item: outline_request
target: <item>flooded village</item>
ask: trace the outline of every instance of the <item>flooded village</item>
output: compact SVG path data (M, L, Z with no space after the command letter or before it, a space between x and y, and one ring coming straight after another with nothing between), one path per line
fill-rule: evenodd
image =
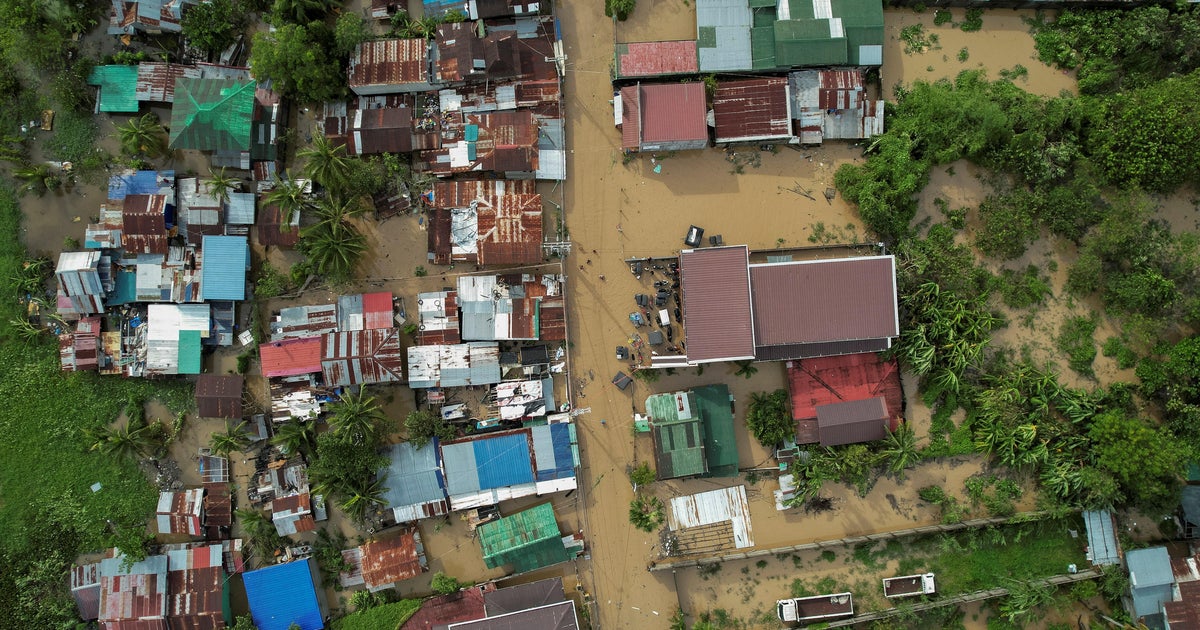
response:
M912 294L939 288L905 282L923 262L872 228L845 194L840 167L865 164L908 88L978 69L1041 98L1078 94L1075 74L1041 63L1029 25L1043 16L1035 10L885 7L879 0L779 3L754 0L666 0L638 5L510 0L353 1L326 12L283 0L265 4L231 44L209 53L184 42L183 17L206 2L115 1L87 43L107 57L87 75L103 150L126 153L98 169L47 159L59 186L21 196L23 246L52 261L51 291L21 300L29 322L55 336L62 371L97 380L189 384L186 411L139 399L96 435L93 450L134 460L159 493L139 550L95 549L76 558L63 581L87 627L122 628L490 628L1069 627L1200 628L1200 485L1185 485L1170 515L1045 500L1038 473L999 464L967 427L975 407L951 405L899 347L911 343ZM1050 299L1035 321L1006 303L993 309L1009 325L988 330L994 347L1043 366L1065 360L1051 341L1065 320L1104 306L1068 296L1068 265L1079 245L1045 238L1007 264L1041 269ZM288 10L360 29L344 51L343 82L333 99L302 99L300 69L256 56L251 45L291 37L306 21L280 18ZM971 244L980 206L998 190L994 174L961 157L933 170L916 196L921 230L962 206L964 230L946 246ZM1064 373L1055 397L1134 378L1133 367L1104 352L1092 376ZM1185 190L1161 199L1171 230L1187 234L1195 209ZM144 54L165 35L179 46L160 60ZM54 134L53 112L20 133ZM1122 335L1119 324L1102 320L1097 335Z

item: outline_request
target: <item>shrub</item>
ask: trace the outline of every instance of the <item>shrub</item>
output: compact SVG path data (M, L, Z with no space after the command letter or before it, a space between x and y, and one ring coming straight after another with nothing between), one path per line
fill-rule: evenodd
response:
M1107 339L1102 346L1102 352L1105 357L1115 358L1119 369L1129 369L1135 367L1138 363L1139 357L1123 338L1114 336Z
M1062 323L1056 342L1056 347L1067 356L1070 368L1078 373L1089 376L1094 374L1092 366L1096 353L1095 343L1093 337L1096 329L1097 323L1093 317L1085 316L1070 317Z
M259 271L254 291L255 297L259 299L268 299L280 296L290 289L290 280L288 276L277 269L269 261L264 261Z
M629 474L632 484L637 488L647 485L656 481L656 472L649 467L648 463L644 462L637 467L631 470Z
M953 22L953 16L950 10L946 9L936 9L934 16L934 24L938 26L944 25Z
M439 571L433 577L431 581L431 589L436 593L444 595L455 593L463 588L465 584L457 579Z
M1003 269L1000 275L996 277L995 282L1005 305L1011 308L1020 309L1042 304L1051 293L1051 289L1048 278L1040 274L1038 268L1031 264L1021 273L1011 269Z
M625 21L636 7L636 0L605 0L605 15L608 17L614 17L619 21Z
M983 10L978 8L971 8L966 11L964 21L959 26L962 31L967 32L975 32L981 30L983 21L982 18L983 14Z

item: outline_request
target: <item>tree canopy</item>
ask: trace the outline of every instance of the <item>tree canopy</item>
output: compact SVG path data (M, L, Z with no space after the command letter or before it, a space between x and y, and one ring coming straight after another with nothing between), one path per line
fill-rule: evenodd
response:
M220 53L234 44L246 25L246 11L232 0L212 0L186 8L181 24L182 34L194 45L210 55Z
M795 428L788 407L788 394L786 389L779 389L772 392L754 392L751 397L746 416L747 425L754 437L764 446L771 449L789 439L795 440Z
M334 49L333 35L328 27L318 21L307 25L283 24L273 32L259 32L254 35L250 58L250 65L255 77L274 80L276 90L287 96L302 102L323 102L341 97L345 92L346 81L342 62L335 56L328 53Z

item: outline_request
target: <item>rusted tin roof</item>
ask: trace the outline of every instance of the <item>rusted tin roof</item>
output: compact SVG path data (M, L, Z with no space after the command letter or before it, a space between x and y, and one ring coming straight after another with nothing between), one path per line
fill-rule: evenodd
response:
M746 246L725 247L685 250L680 255L680 278L687 356L690 363L754 359L754 320L752 316L748 260L748 250Z
M125 197L122 213L122 247L127 253L142 254L166 254L168 250L168 237L165 212L168 201L167 195L155 194L136 194Z
M362 554L362 576L367 588L373 590L391 585L417 576L427 570L424 555L421 551L420 533L414 528L410 528L396 537L386 540L371 541L361 546Z
M280 208L276 205L268 205L261 207L260 220L257 226L258 238L259 243L264 246L277 246L285 248L293 248L299 243L299 232L298 223L289 217L285 218Z
M259 346L261 370L264 377L289 376L314 373L322 371L322 340L319 336L310 338L300 338L262 344Z
M481 265L501 265L524 264L540 262L542 257L543 224L541 194L514 194L503 197L500 204L493 206L479 205L477 218L478 260Z
M205 517L206 537L212 540L212 536L206 535L212 533L213 528L228 527L232 525L232 516L231 493L228 483L214 483L202 483L205 493L204 503L205 509Z
M127 569L120 568L125 558L121 556L103 559L100 564L100 581L101 585L99 619L104 629L113 628L143 630L167 630L167 556L157 555L135 563Z
M765 78L722 82L717 85L713 100L716 135L716 142L758 141L790 138L792 134L788 80L784 77L769 77Z
M810 353L802 346L811 345L820 351L820 344L890 339L899 335L894 256L871 257L780 263L756 264L749 268L754 301L753 308L755 342L758 347L794 346L797 355L777 358L794 358L847 353L840 350Z
M665 41L617 44L616 61L616 78L648 77L677 74L695 74L699 72L699 65L696 40Z
M239 375L200 374L197 378L195 389L195 396L198 412L201 417L224 418L242 418L242 393L244 381L244 377Z
M76 603L80 618L86 621L94 620L99 616L100 604L100 586L99 563L91 563L83 565L73 565L71 569L70 586L72 595Z
M361 43L352 56L348 71L348 86L357 93L364 93L363 88L391 86L398 88L389 91L400 92L402 84L426 84L430 81L429 70L429 43L423 38L411 39L384 39Z
M416 339L417 345L437 345L456 344L461 342L456 291L442 291L418 294L418 302L419 325Z
M99 366L99 339L101 331L101 318L97 316L80 318L74 331L59 335L60 360L63 371L74 371L97 370Z
M276 341L288 338L298 338L315 337L338 330L338 313L336 304L316 304L290 307L281 309L277 317L270 324L271 340Z
M1170 628L1200 628L1200 582L1179 582L1180 601L1165 602L1163 606L1165 614L1165 620Z
M451 231L452 219L450 209L436 209L428 212L427 216L429 223L427 234L427 250L433 254L433 263L441 265L447 265L451 263L452 248Z
M180 78L198 78L202 75L199 68L192 66L185 66L180 64L157 62L141 62L137 70L136 99L140 101L162 103L173 103L176 80Z
M322 336L322 346L321 363L325 384L332 387L348 385L399 382L403 382L403 371L406 358L397 328L331 333Z
M354 110L348 131L346 135L348 152L358 155L385 153L408 153L414 149L413 136L413 117L411 108L379 108Z
M449 117L443 121L443 140L441 149L420 152L418 156L421 168L436 175L447 175L455 173L473 171L512 172L533 172L538 167L538 128L533 112L526 110L464 114Z
M401 630L433 630L434 628L445 627L450 624L484 618L485 614L484 592L495 587L489 584L479 587L472 587L452 594L438 596L424 600L420 609L401 626Z
M202 536L201 524L203 517L203 489L194 488L178 492L161 492L157 507L156 518L159 534L187 534L193 536Z
M501 205L503 197L516 194L521 195L536 194L536 181L527 179L521 180L489 179L491 180L438 180L433 184L432 207L437 208L463 208L476 204L490 206Z
M167 553L169 566L167 581L169 624L172 630L205 630L223 628L223 585L224 579L222 546L217 544L183 549L172 550Z
M437 78L444 83L487 79L492 80L514 77L521 74L520 44L515 31L493 31L479 38L473 22L439 24L437 42Z
M374 329L386 329L394 327L394 306L392 292L376 292L363 294L363 307L364 327L369 330Z

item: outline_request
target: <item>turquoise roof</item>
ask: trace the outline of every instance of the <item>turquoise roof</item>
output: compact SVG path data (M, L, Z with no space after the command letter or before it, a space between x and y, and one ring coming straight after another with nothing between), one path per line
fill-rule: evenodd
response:
M200 331L190 330L180 330L179 335L178 358L178 374L199 374L201 370L201 351L202 343Z
M139 105L136 96L138 73L138 66L124 65L108 65L94 67L87 80L89 85L98 86L98 105L99 111L109 113L133 113L138 111Z

